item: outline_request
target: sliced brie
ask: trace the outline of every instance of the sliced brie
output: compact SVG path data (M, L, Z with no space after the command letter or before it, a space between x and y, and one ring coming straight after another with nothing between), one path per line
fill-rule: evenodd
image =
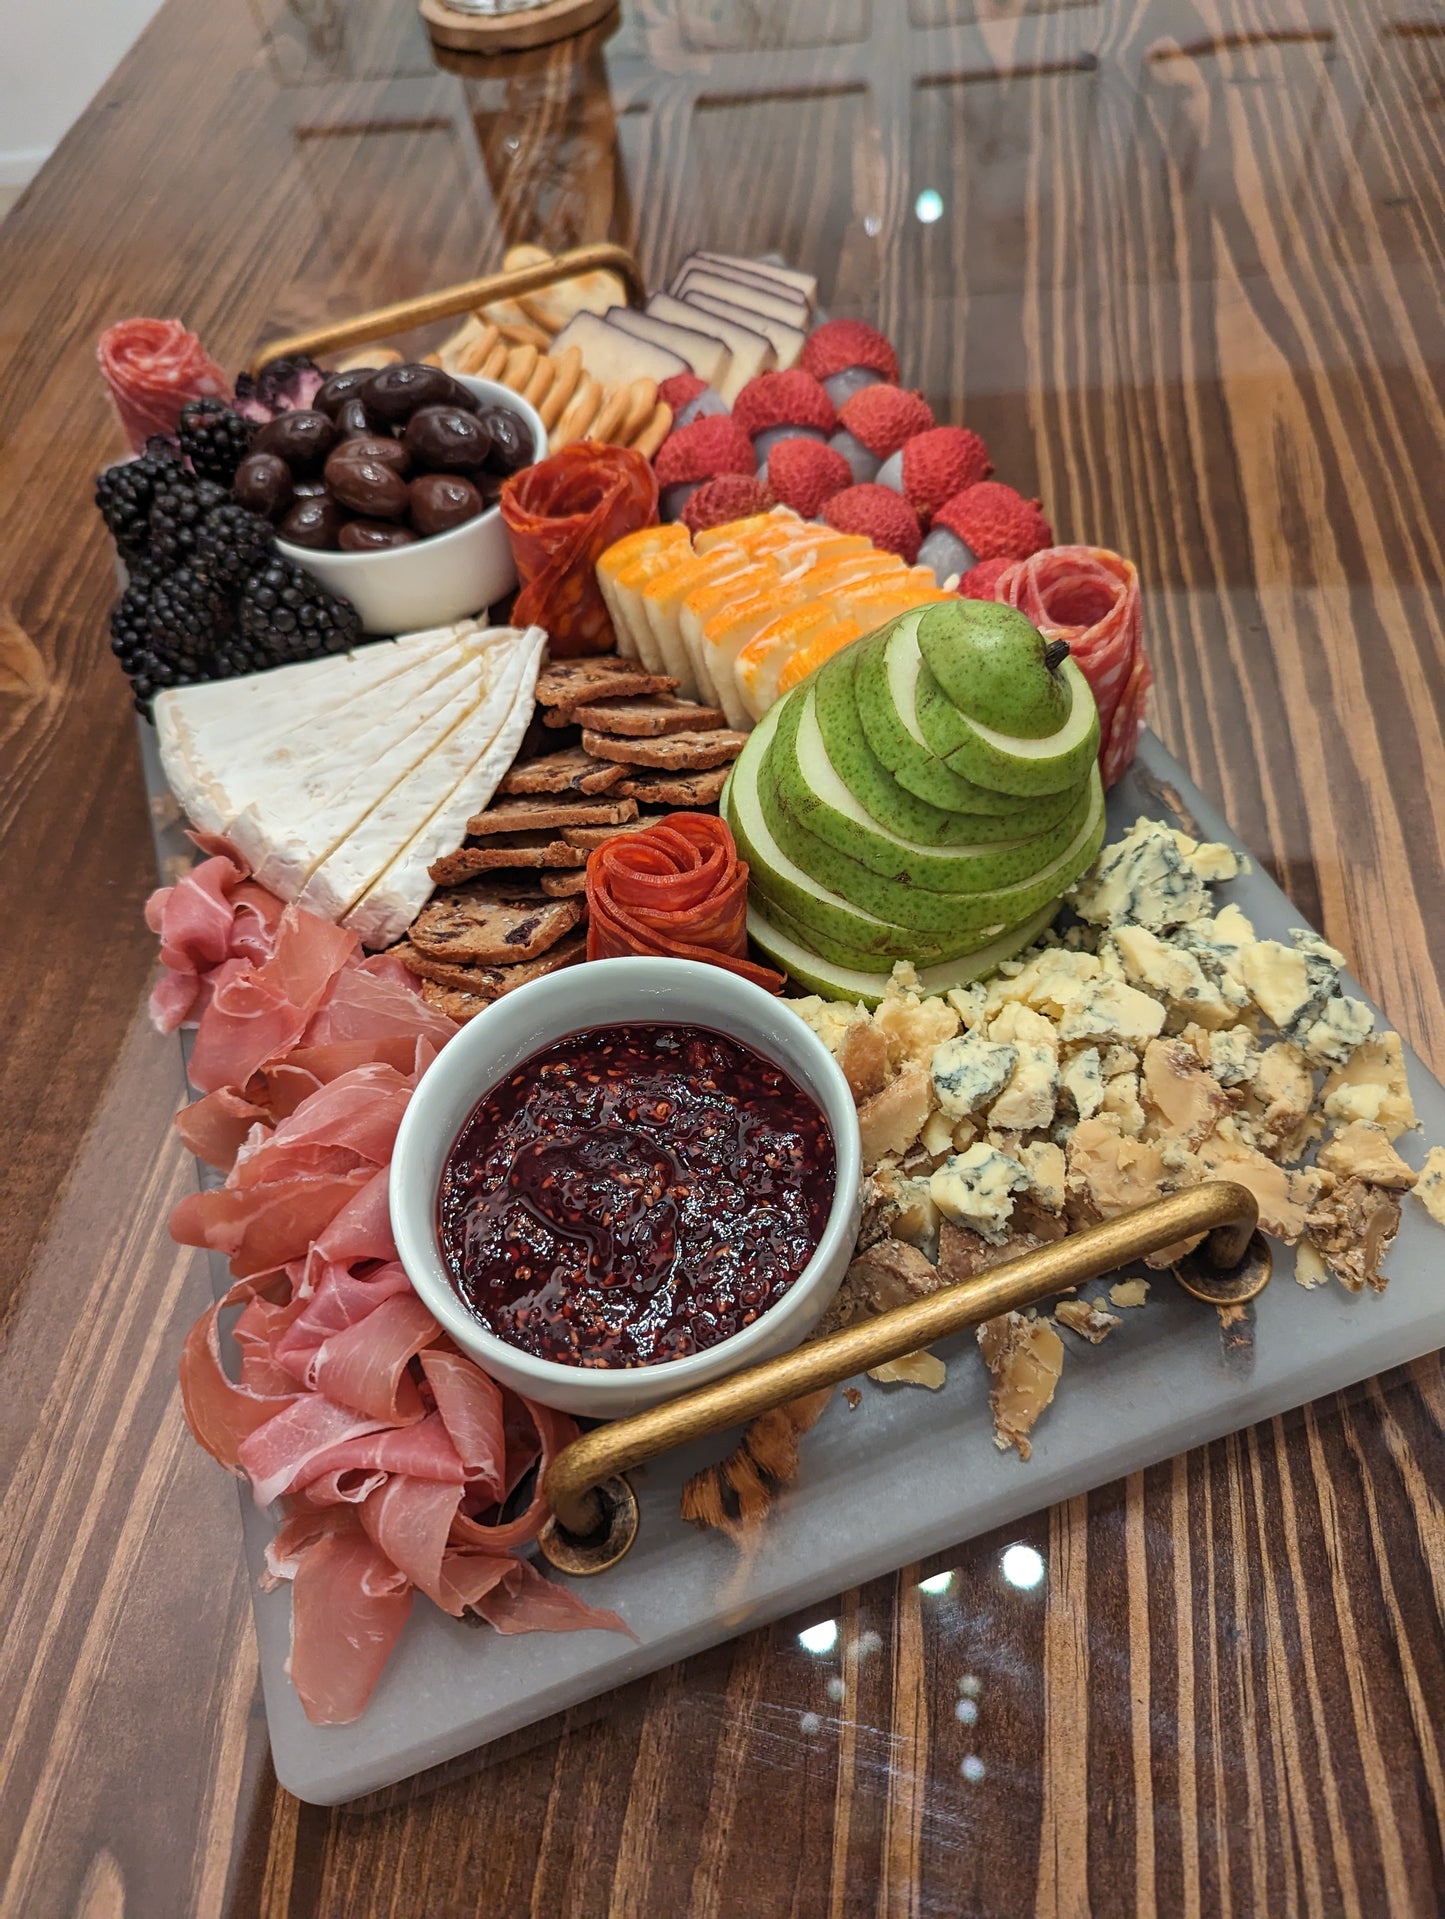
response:
M316 868L353 833L370 813L478 704L490 686L485 659L465 661L428 688L419 689L381 715L372 701L373 726L342 747L339 743L324 761L306 761L290 780L280 780L231 824L228 835L253 868L258 881L284 898L296 898Z
M535 625L524 632L506 630L510 647L506 667L482 705L368 821L378 849L388 836L396 845L396 824L409 817L416 822L392 859L372 871L375 855L350 858L347 880L334 873L329 880L338 893L351 885L354 905L345 915L345 922L369 948L389 946L402 935L433 890L428 867L461 843L469 819L488 804L515 756L533 715L535 683L547 635ZM381 814L391 814L391 823L382 829Z

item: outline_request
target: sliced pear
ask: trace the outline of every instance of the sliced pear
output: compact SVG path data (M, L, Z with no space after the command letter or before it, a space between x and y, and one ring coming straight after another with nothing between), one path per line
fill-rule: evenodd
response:
M853 953L886 956L890 967L894 959L942 960L946 953L928 934L891 923L858 908L831 892L794 863L776 843L764 817L757 793L757 775L772 734L776 706L757 727L733 768L720 798L720 810L750 868L750 889L773 909L783 912L812 939L832 940Z
M995 814L957 812L930 804L903 786L873 751L859 716L853 680L862 649L854 645L823 665L813 681L814 707L820 732L831 763L867 814L890 833L931 847L993 843L1043 831L1055 825L1073 805L1075 796L1068 793L1030 802L1015 801L1008 812Z
M861 723L875 753L903 787L929 803L949 811L1010 815L1016 802L965 779L945 765L920 733L913 704L919 661L915 629L924 608L904 613L861 644L855 674L855 694Z
M954 939L990 922L1003 928L1035 911L1046 899L1062 893L1089 866L1102 841L1104 818L1102 787L1096 771L1080 807L1081 821L1066 847L1046 865L1009 886L943 894L905 880L881 876L806 829L784 801L774 773L765 759L757 774L757 793L761 815L776 846L804 873L851 905L880 919L924 933L950 949L941 956L964 949Z
M1089 805L1082 791L1075 805L1046 831L999 840L956 844L942 850L887 830L869 816L831 762L816 718L814 686L808 685L783 702L763 777L774 777L783 805L804 829L877 874L915 888L950 894L977 892L1026 881L1056 858L1074 839Z
M816 954L781 915L754 902L748 909L749 939L797 984L830 999L877 1006L886 991L886 977L871 967L839 965ZM1057 912L1058 901L1052 901L1028 920L998 935L992 942L961 958L917 970L921 991L940 995L984 976L1031 944L1044 932Z
M1058 733L1071 715L1071 693L1059 674L1056 654L1067 656L1064 646L1049 643L1021 612L1002 603L949 596L949 604L929 613L918 625L917 636L922 658L950 702L965 716L1010 737L1040 740Z
M1069 717L1055 733L1035 739L1007 735L966 716L953 704L921 657L914 682L916 721L926 741L954 773L997 791L1027 797L1072 789L1097 760L1100 732L1097 710L1086 679L1071 659L1064 662L1058 676L1072 694Z

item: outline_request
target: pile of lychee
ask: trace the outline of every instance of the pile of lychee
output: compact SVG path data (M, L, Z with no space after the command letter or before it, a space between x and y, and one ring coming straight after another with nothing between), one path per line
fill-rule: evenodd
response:
M897 356L885 336L860 320L826 321L808 337L796 368L757 375L738 392L730 412L716 393L693 375L678 375L661 389L678 422L655 459L664 519L680 519L694 532L782 505L840 531L862 534L911 565L920 562L967 597L992 598L993 582L1005 567L1054 543L1040 503L989 477L993 470L984 441L968 428L937 425L923 395L900 387Z

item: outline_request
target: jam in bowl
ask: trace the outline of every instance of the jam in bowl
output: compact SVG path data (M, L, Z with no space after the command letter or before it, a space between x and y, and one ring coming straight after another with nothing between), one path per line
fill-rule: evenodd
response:
M575 1413L607 1417L638 1410L799 1344L828 1307L852 1255L859 1214L860 1155L855 1106L838 1065L815 1035L766 992L719 969L690 961L637 958L601 961L553 975L520 990L461 1029L424 1076L403 1121L391 1170L391 1216L399 1253L420 1296L460 1346L496 1377L530 1397Z

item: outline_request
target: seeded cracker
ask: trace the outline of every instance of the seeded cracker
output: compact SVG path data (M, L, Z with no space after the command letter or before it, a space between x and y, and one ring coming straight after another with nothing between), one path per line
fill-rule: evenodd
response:
M599 761L576 747L548 754L514 766L500 783L499 792L504 795L546 795L574 793L592 795L614 788L625 775L626 767Z
M422 979L421 994L423 1000L453 1019L465 1022L513 989L585 959L587 937L580 930L537 959L513 965L488 968L464 969L473 976L467 988L445 987L434 980ZM406 950L399 948L398 952L404 963L408 963Z
M630 798L602 798L538 795L515 797L495 802L482 813L474 816L467 823L467 835L478 838L543 830L556 831L566 827L604 825L615 825L635 818L638 812L636 801Z
M614 736L633 738L653 738L684 731L700 732L723 728L726 715L720 710L670 696L661 696L652 699L620 700L575 707L569 715L574 723Z
M558 900L502 888L494 883L483 882L437 894L413 923L409 936L413 948L435 960L490 965L537 958L575 928L583 912L577 900Z
M582 741L584 750L595 757L670 771L700 771L728 764L738 756L746 742L747 735L730 729L682 732L654 739L616 739L584 727Z
M586 852L568 845L566 841L544 831L504 835L481 846L464 848L435 862L429 869L430 877L439 886L459 885L480 874L508 869L575 868L586 866Z
M539 673L534 697L541 707L568 709L597 700L646 697L676 691L679 683L674 677L647 672L639 663L611 656L552 661Z
M632 771L622 778L614 790L621 796L636 798L640 803L685 808L701 808L716 804L726 783L728 768L721 767L701 772L674 774L657 771Z

